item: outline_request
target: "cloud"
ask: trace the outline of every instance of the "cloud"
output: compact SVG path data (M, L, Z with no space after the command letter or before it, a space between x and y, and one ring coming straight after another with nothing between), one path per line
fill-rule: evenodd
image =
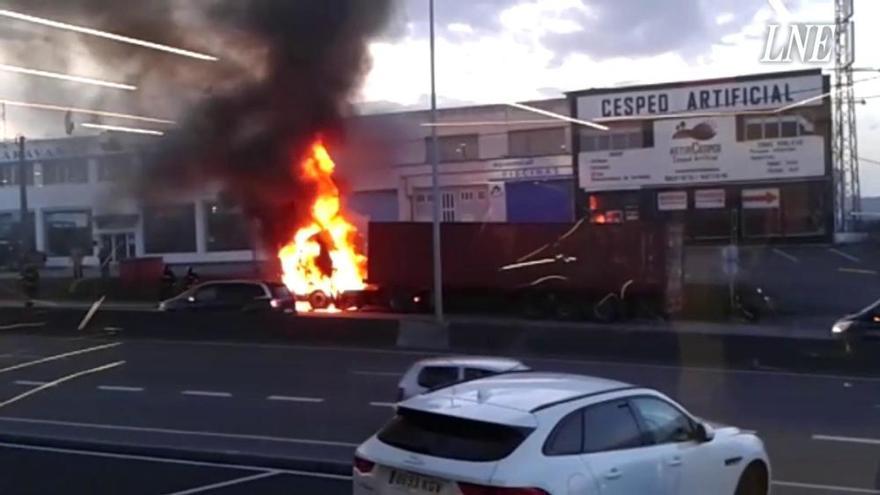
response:
M618 57L650 56L674 51L687 57L699 55L724 36L741 30L762 9L773 12L766 0L475 0L436 3L437 35L453 37L461 34L460 27L465 24L475 36L495 36L514 33L537 35L542 45L561 59L574 54L585 54L596 60ZM409 28L409 35L415 38L425 38L428 34L427 0L406 0L401 13Z

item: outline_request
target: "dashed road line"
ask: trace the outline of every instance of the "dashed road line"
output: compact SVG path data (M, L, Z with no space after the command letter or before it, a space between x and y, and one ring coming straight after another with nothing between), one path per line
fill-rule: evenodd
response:
M862 261L857 257L844 252L834 248L829 248L828 251L852 262L859 263Z
M838 268L839 272L875 276L879 274L877 271L873 270L862 269L848 268Z
M13 382L15 385L24 386L41 386L46 384L48 382L42 381L22 380L18 380Z
M398 378L404 374L401 372L379 371L368 371L354 370L350 373L354 375L365 376L390 377Z
M133 433L147 433L208 438L219 438L288 444L317 445L330 447L351 448L359 447L359 443L354 443L329 440L319 440L259 435L254 435L172 429L89 423L41 419L0 416L0 423L12 423L36 425L54 426L111 431L121 431Z
M322 398L305 397L285 396L277 395L273 395L266 398L270 401L286 402L307 403L322 403L326 400Z
M191 390L185 390L181 391L181 395L190 396L206 397L221 398L231 398L232 394L228 392L207 391Z
M223 482L216 483L182 491L173 492L167 495L191 495L216 490L222 488L243 484L263 479L280 475L282 473L278 471L270 471Z
M18 395L0 403L0 409L17 402L46 389L54 387L77 378L111 369L125 364L125 360L74 373L44 384Z
M829 492L875 495L880 494L880 490L863 488L848 487L833 485L827 485L795 482L783 481L772 481L771 483L773 486L813 490Z
M96 388L103 391L118 392L133 392L131 393L139 392L143 392L145 388L141 387L117 386L111 386L101 385Z
M774 247L773 252L779 256L785 258L793 263L799 263L799 259L796 257L780 249Z
M19 323L0 326L0 330L10 330L30 328L40 328L45 326L48 324L45 322L36 322L32 323Z
M814 434L811 438L817 441L825 441L849 443L872 445L880 445L880 439L866 438L854 437Z
M78 350L51 356L44 358L15 365L0 369L0 373L4 373L29 367L66 358L116 347L122 344L119 342L108 344Z
M396 408L397 404L396 403L388 402L382 402L378 401L376 402L371 402L368 404L372 407L391 408Z

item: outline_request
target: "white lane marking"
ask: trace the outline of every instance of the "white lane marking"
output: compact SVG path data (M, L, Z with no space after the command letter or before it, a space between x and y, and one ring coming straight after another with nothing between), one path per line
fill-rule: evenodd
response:
M828 251L839 256L852 262L859 263L862 261L857 257L844 252L834 248L829 248Z
M878 275L878 272L874 270L863 269L849 268L838 268L838 272L865 275L870 275L874 276Z
M102 385L97 387L98 389L103 391L118 392L143 392L145 388L141 387L115 386L110 386Z
M46 326L46 322L37 322L33 323L22 323L12 324L0 326L0 330L10 330L28 328L40 328Z
M18 380L14 382L15 385L26 386L41 386L46 384L48 382L42 381L22 380Z
M247 483L263 479L280 475L281 473L275 470L222 482L212 484L181 491L170 493L167 495L190 495L212 491L218 489Z
M595 366L635 368L719 374L738 374L760 376L780 376L796 378L833 380L872 383L880 383L880 378L839 375L790 372L777 372L741 369L730 369L652 364L622 361L613 361L577 360L554 357L543 357L532 355L515 354L507 356L534 363L543 362ZM349 348L333 346L315 346L272 344L246 344L230 342L205 342L181 340L138 339L137 344L147 343L165 345L203 347L220 347L250 349L270 349L315 352L320 351L346 353L409 356L426 358L431 357L460 355L460 353L428 353L421 351L396 350L373 348ZM135 345L133 341L129 341L127 345Z
M350 373L354 375L366 376L389 377L399 378L404 374L401 372L397 372L375 371L365 371L355 370Z
M773 252L779 256L785 258L793 263L799 263L799 259L796 257L778 248L773 248Z
M135 432L200 437L209 437L270 442L294 444L314 445L345 448L356 448L361 444L347 442L323 440L317 440L257 435L222 433L201 431L179 430L158 428L100 424L26 418L0 416L0 422L40 425L59 426L99 430Z
M394 408L398 405L396 403L388 402L370 402L369 405L373 407Z
M97 312L100 307L106 299L106 295L100 298L92 304L90 308L78 326L77 330L82 331L86 328L88 324Z
M111 369L125 364L125 360L94 368L74 373L50 382L44 384L0 403L0 409L17 402L37 393L49 388L54 387L77 378L88 375Z
M118 342L109 344L87 348L47 357L37 360L19 364L0 369L0 373L4 373L29 367L74 356L75 356L112 348L119 346L121 343Z
M113 459L130 460L190 466L207 467L214 467L218 468L260 472L273 471L278 473L306 477L337 480L350 480L352 476L318 473L303 471L268 468L256 466L199 461L130 454L121 454L73 449L35 446L0 442L0 448L56 453Z
M273 395L268 397L267 396L267 400L272 401L286 402L309 403L322 403L325 399L321 398L303 397Z
M233 394L226 392L207 391L193 390L185 390L181 391L181 395L192 396L204 397L223 398L231 398Z
M826 485L784 481L772 481L771 484L775 486L784 487L805 489L818 490L829 492L848 493L852 493L873 495L880 494L880 490L861 488L837 486L835 485Z
M811 439L818 441L826 441L850 443L873 445L880 445L880 439L865 438L841 436L814 434Z

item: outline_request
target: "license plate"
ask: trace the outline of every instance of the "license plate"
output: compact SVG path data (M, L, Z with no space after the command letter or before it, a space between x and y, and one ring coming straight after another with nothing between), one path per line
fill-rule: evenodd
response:
M413 493L438 494L442 492L443 482L439 480L407 472L392 470L389 479L389 485L396 488L404 488Z

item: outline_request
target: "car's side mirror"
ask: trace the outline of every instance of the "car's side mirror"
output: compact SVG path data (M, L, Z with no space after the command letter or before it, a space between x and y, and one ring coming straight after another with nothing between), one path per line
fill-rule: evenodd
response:
M705 423L701 422L697 423L696 430L696 440L701 443L705 443L710 442L714 439L715 433L713 428Z

